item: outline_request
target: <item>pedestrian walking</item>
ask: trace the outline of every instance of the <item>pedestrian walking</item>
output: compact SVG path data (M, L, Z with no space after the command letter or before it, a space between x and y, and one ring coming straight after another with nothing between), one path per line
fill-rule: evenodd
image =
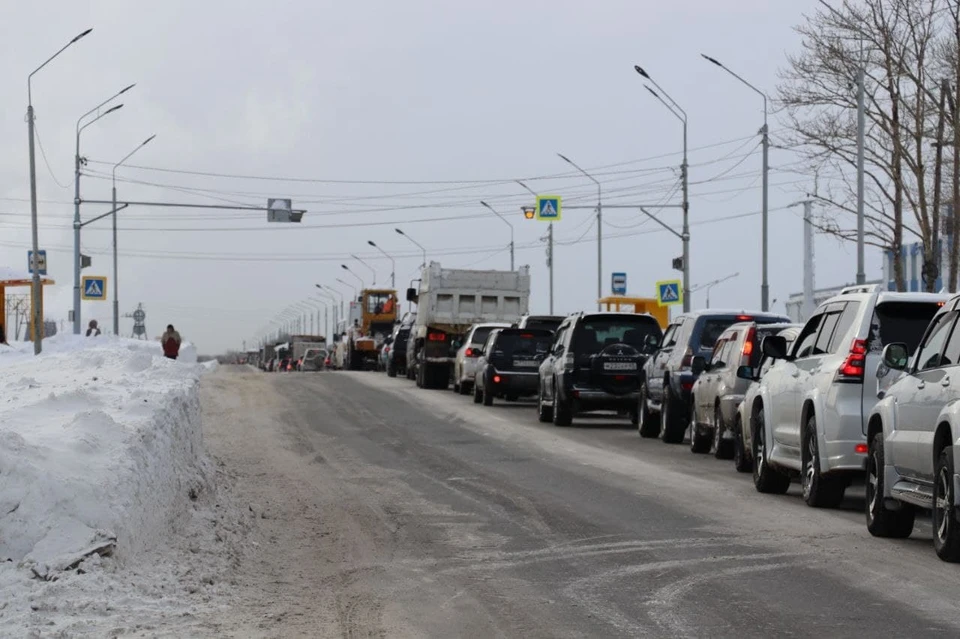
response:
M86 333L87 338L88 337L94 336L98 336L102 333L98 327L98 322L95 320L91 320L88 325L88 329Z
M167 326L166 332L162 335L161 340L164 355L168 358L176 360L178 356L181 343L181 338L179 333L175 330L173 324Z

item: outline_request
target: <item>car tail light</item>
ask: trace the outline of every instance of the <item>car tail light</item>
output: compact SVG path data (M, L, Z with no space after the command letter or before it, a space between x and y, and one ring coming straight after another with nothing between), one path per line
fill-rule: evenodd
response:
M688 347L685 352L682 359L680 364L681 368L690 368L692 361L693 353L692 348Z
M467 348L465 351L465 356L468 357L473 357L475 352L473 348Z
M432 332L428 334L428 341L444 341L447 336L443 333L438 333Z
M740 315L736 318L740 321L752 321L754 318L750 316L744 315Z
M756 327L752 327L748 330L742 349L742 358L741 365L746 366L750 365L756 339Z
M501 378L499 375L495 375L493 378L493 382L495 383L499 383L501 382Z
M868 448L867 444L861 443L855 445L855 453L860 454L867 454L868 452Z
M565 355L564 362L564 370L568 372L573 371L575 367L575 356L573 352L569 352Z
M867 341L862 339L855 339L852 343L848 354L836 375L835 381L850 382L862 382L864 376L866 355L867 351Z
M694 382L692 381L681 381L681 386L684 391L688 391L692 389Z

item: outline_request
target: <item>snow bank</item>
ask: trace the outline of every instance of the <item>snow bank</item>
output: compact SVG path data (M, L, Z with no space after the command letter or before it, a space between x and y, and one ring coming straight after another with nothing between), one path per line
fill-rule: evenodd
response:
M175 533L193 498L210 487L210 465L203 450L198 391L199 376L210 368L196 364L196 349L183 348L183 362L163 358L159 343L102 336L91 338L67 335L44 339L44 353L34 358L31 343L0 347L0 561L48 578L76 565L85 555L114 553L120 563L145 550L165 545Z

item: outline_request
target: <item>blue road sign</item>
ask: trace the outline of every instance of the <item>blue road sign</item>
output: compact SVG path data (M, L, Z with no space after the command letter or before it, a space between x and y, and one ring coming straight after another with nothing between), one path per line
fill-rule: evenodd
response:
M99 301L103 301L107 299L107 280L106 276L84 276L82 279L82 297L84 300Z
M612 294L617 295L625 295L627 290L627 274L623 272L614 272L612 275Z
M681 284L679 280L671 280L669 281L661 281L656 283L658 304L661 306L673 305L682 303Z
M37 260L38 274L43 276L47 275L47 254L46 250L39 250ZM34 271L34 266L33 251L28 249L28 270L32 275Z
M536 219L542 221L558 221L561 219L562 201L560 196L545 195L537 196L536 205Z

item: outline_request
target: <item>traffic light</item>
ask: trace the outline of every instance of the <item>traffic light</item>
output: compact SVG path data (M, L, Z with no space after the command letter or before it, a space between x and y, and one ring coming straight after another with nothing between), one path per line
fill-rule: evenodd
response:
M525 219L530 220L535 218L535 211L534 207L522 207L522 209Z
M672 268L679 271L684 271L683 259L682 257L672 258Z

